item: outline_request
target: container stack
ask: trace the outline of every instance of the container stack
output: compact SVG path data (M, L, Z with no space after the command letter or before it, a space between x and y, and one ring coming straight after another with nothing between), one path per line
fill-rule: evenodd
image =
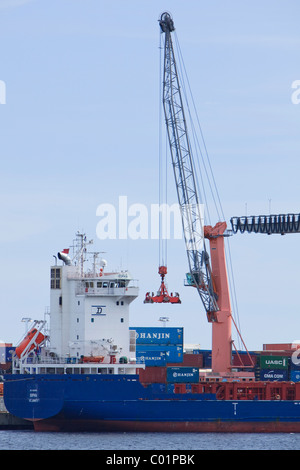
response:
M245 351L233 351L232 358L232 366L235 367L239 368L239 370L250 370L249 367L253 366L254 367L257 365L258 357L260 353L252 351L247 352ZM242 364L244 368L241 369Z
M285 358L283 362L285 373L286 378L281 380L284 380L295 382L300 382L300 343L280 343L278 344L263 344L263 352L261 353L261 357L265 357L265 355L269 354L273 356L277 356L280 358ZM269 378L265 380L272 380L272 378ZM274 380L280 380L278 378Z
M170 327L131 327L130 330L135 330L136 334L136 359L138 363L145 363L146 366L154 367L165 366L169 363L181 363L183 360L183 328Z
M11 368L12 360L12 354L15 349L15 347L13 347L12 343L0 343L0 371L6 372L7 371Z
M195 367L191 367L181 366L177 367L171 366L172 367L167 367L166 378L167 385L167 389L168 393L192 393L192 385L199 383L200 377L200 372L199 368Z
M136 345L136 358L138 363L145 363L146 369L140 371L141 379L143 383L165 384L169 391L175 389L179 390L181 386L186 383L187 390L200 380L200 372L211 369L211 350L189 347L183 347L183 328L151 327L137 327L131 329L134 334ZM285 381L300 382L300 344L281 343L283 344L263 344L263 351L233 351L232 358L233 370L254 371L256 381Z
M259 379L262 381L288 381L288 372L289 360L288 356L282 355L260 355L260 364Z
M299 382L300 380L300 349L298 349L292 353L290 363L290 380L294 382Z

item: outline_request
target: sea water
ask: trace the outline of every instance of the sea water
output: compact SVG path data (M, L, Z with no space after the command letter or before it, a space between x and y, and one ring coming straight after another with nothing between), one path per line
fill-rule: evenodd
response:
M260 434L234 433L63 433L35 432L31 430L21 431L13 430L9 431L0 431L0 450L107 450L125 451L151 450L155 451L164 450L176 451L201 450L300 450L300 434L286 433L264 433Z

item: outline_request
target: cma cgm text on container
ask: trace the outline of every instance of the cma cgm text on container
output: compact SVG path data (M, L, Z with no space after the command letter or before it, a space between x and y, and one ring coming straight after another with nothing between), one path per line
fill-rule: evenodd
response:
M271 370L267 369L269 370L261 370L260 373L260 380L265 381L287 381L288 379L288 371L284 369L277 369Z

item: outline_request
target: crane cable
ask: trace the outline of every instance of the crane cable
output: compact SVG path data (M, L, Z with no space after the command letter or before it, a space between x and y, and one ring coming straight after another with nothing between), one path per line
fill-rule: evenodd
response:
M181 72L181 83L189 118L193 137L194 137L194 147L196 150L197 158L196 163L193 154L192 156L194 164L197 164L201 178L202 186L205 199L206 199L206 195L205 186L203 180L199 156L198 157L197 148L200 153L202 163L214 203L217 214L219 220L221 220L221 215L224 221L225 218L219 194L209 157L200 122L190 84L183 57L177 35L175 30L175 40L178 53L178 61L179 69ZM195 127L194 122L189 104L188 93L185 84L185 79L187 84L188 90L195 115L204 151L202 151L197 132ZM207 163L204 161L206 156ZM200 183L197 181L198 187ZM200 193L201 195L201 191L199 187Z
M159 54L160 58L159 69L159 107L158 105L159 113L159 143L158 156L159 178L159 186L158 190L159 204L159 266L167 266L167 244L168 216L167 211L162 210L163 204L167 205L168 195L168 179L167 177L168 173L167 144L167 139L164 144L162 137L163 135L162 128L163 130L162 121L162 71L162 57L163 53L162 40L162 35L160 34L159 48L160 52ZM165 220L163 217L165 213ZM163 145L165 148L163 151Z

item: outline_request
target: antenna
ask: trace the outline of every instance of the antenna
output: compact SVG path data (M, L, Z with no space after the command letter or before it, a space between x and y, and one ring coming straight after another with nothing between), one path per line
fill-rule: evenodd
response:
M84 263L86 260L85 256L87 252L87 246L93 244L93 240L88 241L85 233L82 233L78 231L76 234L76 239L74 240L73 249L73 254L75 249L76 250L75 254L73 256L73 262L75 259L78 263L80 267L80 271L81 277L83 277L83 273Z

